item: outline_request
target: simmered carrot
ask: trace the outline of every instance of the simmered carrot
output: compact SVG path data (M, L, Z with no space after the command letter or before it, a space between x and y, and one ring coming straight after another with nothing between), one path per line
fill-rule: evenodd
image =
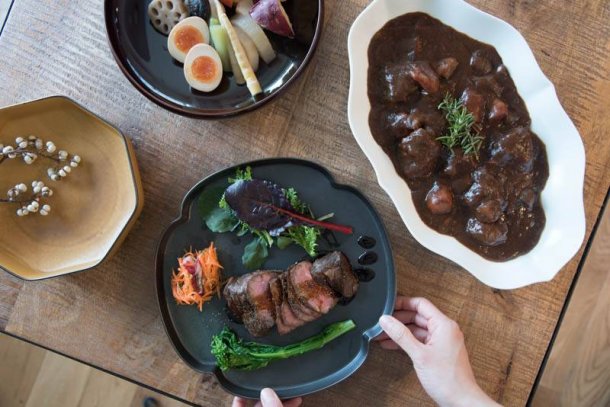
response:
M197 304L199 310L202 312L203 304L211 299L215 293L220 297L221 276L220 271L222 267L218 260L216 249L212 241L209 247L201 251L191 252L186 253L183 257L178 259L179 266L177 271L172 272L171 287L172 285L172 293L178 304L189 305Z

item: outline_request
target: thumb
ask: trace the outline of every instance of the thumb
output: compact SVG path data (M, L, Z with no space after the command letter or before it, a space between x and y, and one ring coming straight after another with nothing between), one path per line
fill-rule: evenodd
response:
M416 339L408 328L401 322L392 316L388 315L382 315L379 321L381 327L392 340L397 344L412 358L420 351L422 344Z
M277 395L272 389L268 388L264 388L261 392L260 396L261 400L262 407L282 407L283 404Z

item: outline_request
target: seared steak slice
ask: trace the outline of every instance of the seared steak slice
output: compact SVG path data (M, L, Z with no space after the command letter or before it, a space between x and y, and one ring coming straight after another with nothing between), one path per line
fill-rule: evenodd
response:
M337 299L335 293L326 284L322 285L313 280L311 273L312 264L309 262L300 262L293 266L287 276L288 283L292 285L296 295L300 300L304 304L309 308L321 314L325 314L336 305Z
M238 322L243 322L243 317L244 313L251 311L251 306L247 298L247 284L252 275L246 274L239 277L230 277L225 286L223 292L223 294L227 301L227 304L237 323Z
M280 334L283 332L289 332L292 328L287 324L283 322L282 315L283 293L279 275L273 279L269 283L272 300L274 304L275 308L275 314L276 316L275 321L277 329Z
M271 328L275 325L275 307L272 301L270 290L269 282L277 276L278 272L274 271L261 271L253 273L255 275L249 280L247 288L248 298L253 307L254 312L249 321L244 321L247 328L254 336L261 336L266 335Z
M286 294L283 288L282 280L285 280L285 273L283 273L274 278L270 283L270 289L275 307L276 311L276 324L278 332L281 336L304 324L304 322L297 318L292 311L287 301Z
M273 271L257 271L252 273L246 274L236 279L230 279L224 290L224 294L227 299L230 310L234 313L236 317L240 318L249 332L254 336L261 336L266 335L275 324L275 307L271 295L269 282L277 276L279 272Z
M349 261L343 253L338 251L334 251L314 261L311 271L314 280L320 284L326 284L336 292L342 296L350 299L356 293L359 284L359 280L353 271Z
M284 277L282 281L284 290L286 294L288 304L296 317L305 322L310 322L322 316L322 314L311 308L299 296L290 281L289 277L292 269L300 265L298 264L294 265L287 270L283 276Z

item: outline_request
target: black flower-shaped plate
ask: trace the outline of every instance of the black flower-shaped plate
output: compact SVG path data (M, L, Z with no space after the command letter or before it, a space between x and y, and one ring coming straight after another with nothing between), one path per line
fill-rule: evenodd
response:
M273 387L282 398L294 397L318 391L337 383L356 371L366 358L370 340L381 332L378 322L379 317L392 311L395 298L395 277L391 248L382 223L374 208L360 192L352 187L336 184L330 174L322 167L314 163L297 159L279 158L246 163L220 171L199 182L184 198L181 216L168 227L159 244L156 261L156 280L158 300L166 331L177 352L190 367L201 372L213 372L226 390L242 397L257 398L262 387ZM358 259L366 250L358 244L358 236L365 235L374 238L377 244L370 250L377 254L377 261L367 267L374 272L374 278L367 282L362 282L354 299L345 305L339 304L325 316L283 336L274 333L257 341L279 345L294 343L316 334L331 323L352 318L357 328L327 344L324 348L293 358L275 362L264 368L254 371L220 371L210 350L211 337L227 325L248 341L253 339L242 325L232 322L227 315L225 300L216 298L206 305L201 313L193 306L180 306L173 300L170 284L171 273L186 248L203 249L213 240L217 247L225 278L249 272L240 262L244 247L252 238L248 235L239 238L233 233L217 234L209 231L200 218L198 200L200 194L208 188L226 187L238 167L244 168L249 165L255 178L270 180L283 187L295 187L303 201L309 204L315 214L334 213L333 222L354 227L354 235L331 234L320 240L320 251L341 250L351 261L354 268L359 268ZM302 249L293 245L283 250L272 248L264 269L284 269L307 256Z

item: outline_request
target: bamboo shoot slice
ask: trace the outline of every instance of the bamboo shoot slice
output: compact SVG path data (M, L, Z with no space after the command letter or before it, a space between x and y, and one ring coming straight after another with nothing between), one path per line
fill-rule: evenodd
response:
M246 81L246 84L252 96L255 96L262 93L262 89L249 61L243 46L240 41L237 34L232 25L222 5L219 0L213 0L217 11L219 20L221 24L227 32L236 58L242 73Z

